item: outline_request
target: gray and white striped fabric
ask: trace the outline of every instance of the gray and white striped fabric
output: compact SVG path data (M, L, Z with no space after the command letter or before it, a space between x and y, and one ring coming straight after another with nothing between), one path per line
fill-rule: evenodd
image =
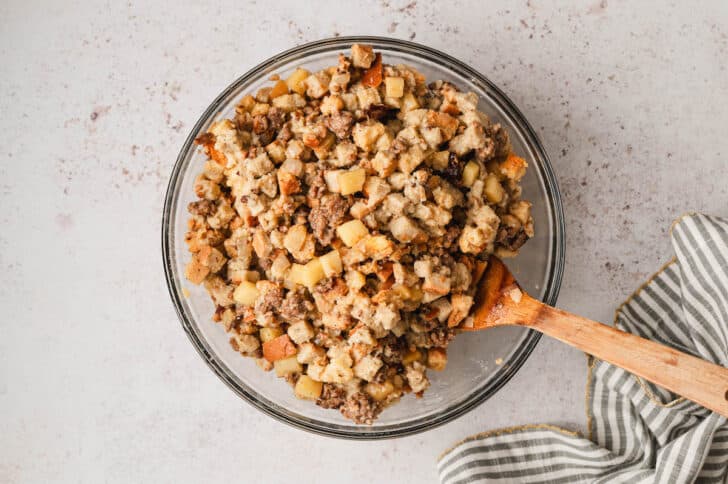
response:
M493 482L698 483L728 483L728 424L727 419L609 364L590 357L587 396L589 438L548 425L534 425L489 432L468 438L443 454L437 464L441 483ZM728 220L692 213L675 222L671 235L676 257L617 309L615 324L621 329L649 338L728 367Z

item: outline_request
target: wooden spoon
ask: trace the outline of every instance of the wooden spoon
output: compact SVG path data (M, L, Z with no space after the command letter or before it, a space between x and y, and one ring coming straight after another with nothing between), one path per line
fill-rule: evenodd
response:
M550 336L672 391L728 418L728 369L652 341L547 305L531 297L521 289L505 265L497 257L491 257L484 272L476 269L475 280L479 280L475 296L473 320L460 326L465 331L478 330L507 325L525 326Z

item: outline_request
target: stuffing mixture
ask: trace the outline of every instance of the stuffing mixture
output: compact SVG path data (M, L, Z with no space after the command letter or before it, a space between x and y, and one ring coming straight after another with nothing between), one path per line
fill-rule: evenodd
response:
M216 122L196 140L209 157L193 188L199 200L189 203L190 220L186 241L193 257L185 269L188 281L204 285L217 308L212 318L224 326L233 348L291 384L296 396L328 409L338 409L343 416L360 424L371 424L383 409L410 391L420 397L429 385L427 370L444 370L447 359L446 349L458 326L471 324L474 287L490 256L511 257L534 234L529 202L521 200L519 182L526 172L526 161L512 153L507 132L477 109L478 97L442 80L427 83L423 75L407 65L387 65L369 45L352 45L351 56L339 55L338 65L314 73L298 67L285 81L273 75L272 85L240 99L234 118Z

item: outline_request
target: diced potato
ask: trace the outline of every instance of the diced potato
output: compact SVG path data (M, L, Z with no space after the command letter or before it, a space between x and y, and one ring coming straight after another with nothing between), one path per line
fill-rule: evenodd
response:
M448 166L449 162L449 151L440 151L434 153L430 156L428 160L430 165L436 170L441 171L445 170Z
M484 191L487 198L490 203L496 204L501 202L503 198L504 194L504 190L498 179L496 175L490 173L486 178Z
M314 380L306 375L301 375L297 380L294 391L296 396L301 399L314 400L318 399L322 392L323 384Z
M297 68L288 78L286 81L287 86L290 90L295 92L303 96L306 90L306 86L304 82L306 78L310 75L310 72L305 69L301 68Z
M386 381L382 383L369 382L365 387L365 391L376 401L382 401L389 395L394 391L394 386L391 381Z
M466 165L463 170L462 177L462 181L463 185L467 187L471 187L477 178L480 172L480 168L476 162L469 161Z
M310 289L312 289L319 281L325 277L325 274L321 263L319 259L315 258L302 267L300 274L300 284L304 285Z
M279 80L272 88L269 95L271 99L273 99L288 93L289 92L289 88L286 82Z
M329 170L324 173L324 178L326 182L328 190L333 193L340 193L339 176L340 174L344 173L344 170Z
M266 150L270 158L276 163L282 163L286 159L285 148L285 143L279 140L276 140L266 146Z
M347 246L351 247L368 234L369 232L366 226L359 220L354 219L341 225L336 230L339 237Z
M445 369L447 361L447 356L445 348L429 348L427 355L427 367L437 371L441 371Z
M282 335L283 333L282 329L275 327L262 327L259 332L261 341L265 343L274 339Z
M325 277L325 274L320 261L317 257L305 265L295 264L292 265L288 275L288 279L295 284L304 285L310 289L314 287L319 281Z
M258 290L255 283L248 281L242 281L236 288L233 294L233 298L236 303L243 305L252 306L255 302L258 296Z
M331 277L339 274L342 270L342 263L339 252L335 249L330 252L318 258L323 269L324 273L326 277Z
M404 93L404 79L401 77L386 77L385 79L386 97L398 98L402 97Z
M340 173L338 177L338 183L340 188L340 192L344 195L349 195L362 190L366 179L366 171L362 168L351 170Z
M285 377L285 376L297 373L301 373L303 369L302 365L298 362L295 356L279 360L278 360L273 363L276 374L279 377Z
M411 351L406 354L402 359L402 364L408 364L421 359L422 355L420 351L415 349L414 351Z
M297 352L296 345L292 342L287 334L283 334L279 336L263 343L262 348L264 358L272 362L295 356Z

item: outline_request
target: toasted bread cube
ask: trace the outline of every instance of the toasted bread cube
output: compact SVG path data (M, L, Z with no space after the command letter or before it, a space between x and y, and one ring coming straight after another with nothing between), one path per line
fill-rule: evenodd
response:
M527 163L524 159L511 153L499 166L500 172L505 177L515 181L520 181L525 174L526 173Z
M361 191L366 180L366 171L362 168L341 172L338 177L338 184L342 195L349 195Z
M485 186L484 190L486 197L490 203L497 204L501 202L503 198L504 194L504 190L498 179L496 175L490 173L486 178L485 182Z
M245 111L250 112L255 104L255 99L252 95L248 94L249 95L246 95L239 101L238 106L241 109Z
M295 92L303 96L306 90L306 86L304 82L306 78L310 75L310 72L305 69L301 68L297 68L288 78L286 81L287 86L290 90Z
M300 321L290 325L287 331L289 337L294 343L299 344L306 342L314 337L314 331L312 326L308 323L304 321Z
M310 342L304 342L299 345L297 356L297 360L301 363L308 364L312 364L317 361L325 360L326 356L326 353L324 349Z
M277 327L264 327L259 330L259 335L262 342L265 343L274 339L282 335L283 333L282 329Z
M353 44L351 48L352 59L352 63L355 67L367 69L371 66L375 59L375 55L371 46L367 45L359 44Z
M374 400L379 402L383 400L394 391L394 385L388 380L382 383L369 382L365 387L365 392L371 396Z
M275 361L274 366L277 377L284 377L293 374L297 373L301 373L303 369L302 365L298 362L295 356Z
M463 185L467 187L471 187L479 175L480 169L479 165L473 161L469 161L466 165L463 170L462 177L462 181Z
M368 381L374 380L376 374L382 366L383 362L380 358L370 355L365 355L353 368L354 376L362 379Z
M306 241L306 237L308 234L306 227L303 225L293 225L287 232L284 238L284 247L294 256L300 252Z
M198 259L193 257L193 258L188 264L185 269L185 277L191 282L198 285L201 284L210 273L210 268L200 263Z
M287 83L279 79L272 88L269 95L271 99L274 99L285 94L288 94L289 90Z
M296 347L287 334L283 334L279 336L263 343L263 355L266 360L273 362L296 355L297 351Z
M234 301L238 304L249 306L254 305L259 293L255 283L248 281L242 281L236 288L234 291L233 296Z
M340 274L343 268L341 259L338 250L335 249L330 252L318 258L323 269L324 273L326 277L331 277Z
M345 279L348 285L353 291L357 291L363 287L366 283L366 279L364 275L360 272L355 270L351 270L346 273Z
M402 97L404 94L404 79L401 77L385 77L385 89L387 97L398 98Z
M294 391L296 396L301 399L314 400L318 399L321 395L323 386L321 382L316 381L306 375L301 375L297 380Z
M447 361L447 356L445 348L429 348L427 355L427 367L436 371L441 371L445 369Z
M336 229L338 237L349 247L351 247L364 237L369 234L367 227L359 220L354 219L341 225Z

